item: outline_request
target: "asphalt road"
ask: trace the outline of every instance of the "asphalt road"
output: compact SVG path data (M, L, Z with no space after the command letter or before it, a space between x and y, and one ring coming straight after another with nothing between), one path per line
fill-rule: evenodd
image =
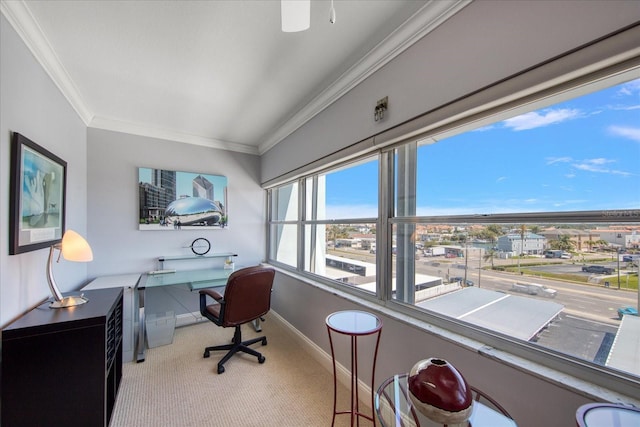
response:
M416 260L416 273L448 278L457 276L465 277L465 265L467 273L466 278L474 281L474 285L483 288L532 298L547 299L547 297L528 295L512 291L512 284L516 281L541 284L558 291L553 301L564 305L564 311L540 333L535 341L540 346L553 349L600 364L604 364L620 321L617 314L617 309L622 306L637 306L638 298L637 292L617 288L617 275L610 280L611 287L607 288L601 285L581 284L528 276L520 276L509 273L479 269L479 258L470 256L466 262L462 259L452 260L439 257L421 257ZM535 267L533 269L575 274L590 275L581 271L583 263L573 263L569 261L566 263ZM361 250L346 249L333 254L375 264L375 255ZM508 264L514 265L514 261L509 259ZM612 262L610 266L617 267L617 263Z

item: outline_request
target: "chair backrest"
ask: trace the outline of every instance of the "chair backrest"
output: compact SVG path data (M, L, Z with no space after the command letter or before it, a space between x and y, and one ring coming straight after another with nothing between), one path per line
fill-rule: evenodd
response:
M225 305L223 323L223 327L231 327L254 320L266 314L270 309L271 292L275 273L275 269L257 266L240 269L230 275L226 285L224 297Z

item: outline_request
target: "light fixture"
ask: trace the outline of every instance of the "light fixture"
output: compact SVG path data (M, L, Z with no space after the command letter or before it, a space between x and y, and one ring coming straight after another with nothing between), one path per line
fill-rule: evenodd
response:
M61 242L51 246L47 264L47 278L50 289L55 299L50 305L50 308L59 308L70 307L86 303L89 300L82 295L78 296L69 296L63 297L54 280L52 270L54 252L56 249L60 251L56 262L59 262L61 256L70 261L81 262L88 262L93 260L93 256L91 248L85 239L73 230L67 230L64 234Z
M307 30L310 26L310 0L281 0L281 27L283 32L297 32Z
M331 4L329 17L329 21L331 24L335 24L336 20L336 14L334 6L333 0L331 0Z

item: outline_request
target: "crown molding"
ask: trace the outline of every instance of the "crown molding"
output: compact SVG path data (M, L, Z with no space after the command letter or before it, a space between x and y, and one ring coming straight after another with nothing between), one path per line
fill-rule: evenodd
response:
M154 127L128 122L96 116L89 122L88 127L154 138L175 142L185 143L202 146L210 148L219 149L249 154L258 155L258 148L254 146L215 139L187 133Z
M363 81L418 41L452 16L472 2L472 0L450 0L446 1L432 0L426 4L392 33L376 46L364 57L343 74L309 103L282 125L277 128L259 147L259 153L263 154L291 134Z
M86 126L91 120L94 114L87 106L82 97L57 55L24 1L4 1L0 2L0 10L24 42L35 58L71 105Z
M87 127L123 132L162 139L251 154L261 155L283 140L375 72L460 10L469 4L473 0L431 0L391 34L299 111L267 137L264 142L257 147L245 144L236 143L169 130L165 130L140 124L128 123L103 117L96 117L94 113L86 104L77 88L32 14L24 0L14 1L0 0L0 10L25 43L29 49Z

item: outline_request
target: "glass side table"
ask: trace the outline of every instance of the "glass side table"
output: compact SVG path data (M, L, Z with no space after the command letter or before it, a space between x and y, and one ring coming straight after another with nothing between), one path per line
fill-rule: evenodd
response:
M408 373L390 377L381 384L376 393L375 403L374 407L382 427L428 427L443 426L428 419L414 407L409 396L408 381ZM474 400L472 414L468 421L462 424L451 425L447 427L517 427L514 420L480 402Z
M631 427L640 425L640 408L610 403L593 403L582 405L576 412L576 421L579 427Z
M326 322L332 355L334 379L334 400L332 426L335 424L336 415L345 414L349 414L351 418L351 426L360 425L360 417L364 418L376 424L374 413L370 416L360 412L359 405L358 378L358 337L377 334L375 348L373 358L372 377L371 398L371 407L373 412L374 389L373 389L377 356L382 326L382 321L376 316L367 312L355 310L348 310L333 313L326 317ZM351 379L350 390L351 406L349 411L337 411L337 382L336 361L332 336L332 332L350 337L351 353Z

